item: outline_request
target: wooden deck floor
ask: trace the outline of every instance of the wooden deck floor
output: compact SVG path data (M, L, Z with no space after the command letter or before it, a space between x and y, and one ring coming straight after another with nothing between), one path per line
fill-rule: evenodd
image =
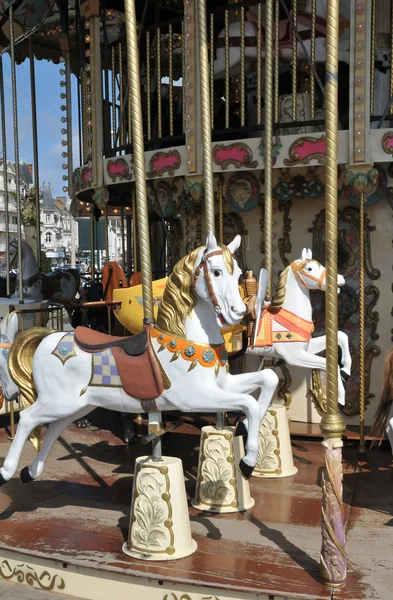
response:
M293 439L293 453L298 472L293 478L272 480L252 479L251 490L256 502L255 507L243 514L215 515L190 509L192 532L198 544L198 551L188 558L168 563L148 563L126 557L120 550L127 535L132 486L134 458L144 450L142 446L127 447L111 432L104 430L81 430L72 425L57 443L40 480L23 487L16 478L0 490L0 550L21 551L31 556L52 557L65 563L165 581L209 586L221 591L228 588L241 592L270 594L275 596L318 600L330 598L330 592L321 584L319 576L320 527L322 447L318 441ZM351 600L389 600L393 587L393 467L390 453L384 448L359 458L355 449L347 447L344 451L344 496L347 519L347 544L349 571L346 588L336 593L334 597ZM185 426L170 436L170 444L165 446L165 454L182 457L189 496L193 495L196 473L199 433L194 426ZM5 456L10 443L5 432L0 430L0 464ZM34 454L30 446L26 445L20 466L30 463Z

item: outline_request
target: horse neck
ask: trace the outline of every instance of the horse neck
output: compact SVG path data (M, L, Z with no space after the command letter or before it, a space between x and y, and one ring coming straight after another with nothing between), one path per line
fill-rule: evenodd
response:
M186 338L191 341L207 344L222 344L223 340L221 332L216 320L216 317L209 303L199 298L198 298L191 315L187 316L185 322L185 326Z
M24 280L25 279L29 278L38 273L38 268L35 256L29 245L23 244L22 259L22 271Z
M289 311L308 321L312 321L312 308L309 293L309 289L299 282L292 270L290 267L288 275L288 279L286 289L286 294L283 307Z

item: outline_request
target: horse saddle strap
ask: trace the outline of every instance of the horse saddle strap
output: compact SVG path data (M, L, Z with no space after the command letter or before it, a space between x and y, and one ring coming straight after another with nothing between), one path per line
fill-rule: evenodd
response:
M151 345L148 327L138 335L124 338L106 335L83 327L78 327L75 331L75 342L84 351L92 354L109 349L112 353L123 388L127 395L142 401L151 400L159 397L164 389L163 379L159 365L155 357Z

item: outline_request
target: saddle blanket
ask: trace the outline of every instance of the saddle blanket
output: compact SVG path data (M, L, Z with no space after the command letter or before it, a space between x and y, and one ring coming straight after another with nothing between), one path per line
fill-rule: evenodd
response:
M275 312L270 312L269 309L265 309L262 314L258 326L258 331L255 344L255 347L271 347L274 343L293 342L308 342L311 338L314 328L313 322L304 319L286 309L282 308ZM273 329L274 324L279 325L281 329Z

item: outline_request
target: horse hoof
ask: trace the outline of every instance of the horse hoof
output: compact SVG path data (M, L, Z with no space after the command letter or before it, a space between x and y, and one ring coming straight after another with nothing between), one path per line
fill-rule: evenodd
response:
M77 421L76 422L77 427L80 428L87 428L91 426L91 422L87 419L84 418Z
M27 466L23 468L20 474L20 479L23 485L35 480L34 479L30 473L29 466L28 468Z
M241 472L244 478L248 480L250 479L254 469L254 467L250 466L242 459L240 460L239 467Z
M236 427L235 433L235 437L241 436L244 437L248 435L248 432L243 419L242 421L239 421Z
M344 386L344 388L346 388L348 381L349 377L350 377L345 371L341 370L340 371L341 378Z
M0 487L6 483L7 483L7 479L6 481L0 472Z

